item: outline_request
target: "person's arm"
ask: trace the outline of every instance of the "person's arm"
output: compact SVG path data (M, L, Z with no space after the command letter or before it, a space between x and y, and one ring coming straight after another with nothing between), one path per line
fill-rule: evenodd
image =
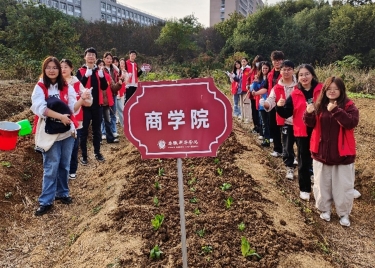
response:
M304 112L303 119L304 122L307 127L314 128L316 124L316 116L315 107L313 103L309 104L307 104L306 111Z
M107 90L108 86L109 86L106 78L104 74L104 73L103 71L103 75L102 78L99 74L100 85L100 89L103 90Z
M272 110L276 105L276 95L274 89L272 89L269 96L268 97L265 101L263 106L266 112L268 112Z
M294 107L293 106L293 101L291 96L289 96L285 102L285 105L283 106L276 106L276 110L277 114L283 118L288 118L292 116L293 114Z
M349 106L346 110L341 108L337 106L331 110L332 115L334 119L336 119L339 124L346 129L350 130L354 128L358 125L359 121L359 112L357 108L354 103L353 104Z
M89 78L84 75L81 75L81 74L80 70L77 70L76 75L76 76L80 82L81 82L84 87L86 86L88 79Z

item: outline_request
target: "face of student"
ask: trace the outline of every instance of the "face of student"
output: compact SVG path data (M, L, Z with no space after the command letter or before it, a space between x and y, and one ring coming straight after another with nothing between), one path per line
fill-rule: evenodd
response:
M106 66L110 66L112 64L113 60L113 58L109 55L103 59L104 62Z
M263 65L261 71L262 69L262 74L265 75L267 75L269 71L269 67L267 65Z
M241 62L242 66L244 67L249 63L244 59L242 59Z
M120 68L121 70L125 69L125 62L126 61L122 60L120 62Z
M45 73L48 78L54 83L55 83L57 78L59 74L59 69L57 65L52 61L48 63L45 69Z
M280 71L283 78L284 79L291 79L293 75L293 68L285 66L283 67L282 67Z
M282 59L274 59L276 60L272 60L272 64L273 66L276 70L280 70L281 65L283 61Z
M99 69L103 69L104 67L104 62L101 62L98 66Z
M117 60L113 60L113 64L115 64L118 68L119 66L119 62Z
M90 64L89 65L95 64L96 60L96 54L91 52L87 52L85 56L85 57L86 64Z
M299 70L298 77L298 81L305 89L309 89L311 87L311 83L313 78L313 76L307 68L302 68Z
M240 69L241 67L241 63L240 65L237 61L235 64L236 69Z
M332 82L326 91L326 95L327 97L330 101L333 101L339 98L340 96L340 90L334 82L333 83Z
M70 77L73 70L72 69L67 63L63 62L61 64L62 75L64 78L68 78Z
M130 61L134 61L136 58L136 53L130 53L129 56Z

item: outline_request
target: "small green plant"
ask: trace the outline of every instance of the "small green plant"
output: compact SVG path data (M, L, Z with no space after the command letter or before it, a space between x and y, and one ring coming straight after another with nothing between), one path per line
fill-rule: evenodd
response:
M11 167L11 163L7 161L3 161L2 160L1 165L8 168Z
M72 246L70 245L74 244L74 242L78 239L80 235L78 234L73 233L69 235L69 245Z
M197 181L195 177L191 178L188 182L189 187L190 186L196 183L196 181Z
M159 168L158 171L158 176L160 177L164 176L164 168Z
M259 258L260 259L261 257L256 253L255 249L252 249L249 242L248 241L245 237L242 237L241 240L241 250L242 254L245 258L251 256L255 256Z
M197 208L195 208L193 212L194 214L198 216L199 214L200 216L200 210Z
M160 228L162 224L164 219L164 215L160 214L156 214L158 215L155 215L154 219L151 220L152 225L155 231L159 229Z
M156 190L160 190L161 189L161 185L160 185L159 181L155 181L154 186Z
M160 206L159 205L159 201L157 197L156 196L153 198L153 202L156 207Z
M214 161L215 164L217 164L221 161L217 158L215 158Z
M191 187L190 190L191 192L195 192L197 190L193 187Z
M158 245L155 245L150 251L150 258L153 259L160 259L160 258L163 253L160 249Z
M232 185L229 183L223 183L222 187L221 185L220 188L222 191L225 191L230 189Z
M225 206L228 210L230 208L233 202L233 198L232 197L228 197L225 201L224 199L225 205Z
M246 227L244 223L242 222L238 225L238 229L241 231L244 231L245 227Z
M213 250L212 246L208 245L204 245L206 246L202 246L202 248L201 255L206 254L212 253L212 249Z
M97 206L92 209L92 214L96 214L103 208L101 206Z
M204 228L200 230L199 230L196 232L199 237L204 237L205 235L205 229Z
M10 199L13 195L13 193L11 192L7 192L6 194L5 192L5 197L6 199Z
M191 203L196 203L194 204L198 203L198 199L195 197L194 197L188 201Z
M330 250L327 243L319 242L318 241L318 245L322 251L326 254L329 254L330 252Z
M217 168L217 172L219 176L222 176L223 172L223 169L219 168Z

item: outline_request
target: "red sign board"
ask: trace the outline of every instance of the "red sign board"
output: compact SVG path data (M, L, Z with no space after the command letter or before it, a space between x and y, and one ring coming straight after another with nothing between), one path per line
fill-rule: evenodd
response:
M231 104L227 97L220 91L215 86L212 78L203 78L201 79L191 79L172 81L144 82L139 83L136 91L126 104L124 110L124 132L129 141L133 143L139 150L143 159L152 158L178 158L193 157L216 156L218 148L232 132L232 109Z
M145 70L147 72L149 72L151 69L151 65L146 63L143 63L142 66Z

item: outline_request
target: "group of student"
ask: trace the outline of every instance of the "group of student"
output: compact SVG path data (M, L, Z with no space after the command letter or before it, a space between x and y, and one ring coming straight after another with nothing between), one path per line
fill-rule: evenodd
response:
M138 78L145 69L138 67L135 61L138 52L131 50L129 54L129 60L119 59L108 52L104 54L103 59L97 59L98 55L95 49L91 47L84 51L85 64L78 69L74 77L73 72L73 63L68 59L59 60L51 55L43 61L40 79L34 88L31 98L32 102L31 110L36 116L34 127L35 133L35 146L43 154L43 170L42 192L39 198L39 207L35 212L35 216L40 216L52 209L54 201L59 201L64 204L72 204L72 199L69 193L68 179L75 179L79 161L83 165L88 165L88 156L87 141L91 124L95 160L102 162L106 161L100 150L103 139L106 139L107 143L119 143L116 127L116 110L119 118L119 123L123 127L123 114L124 104L134 93L138 84ZM53 131L46 128L48 120L53 122ZM82 156L78 159L78 150L80 146ZM66 127L55 127L60 125Z
M271 55L272 69L270 63L264 60L260 55L256 56L250 68L247 58L234 62L233 72L228 74L231 81L234 107L234 116L242 120L244 115L242 103L246 98L250 98L254 128L252 132L260 134L261 145L268 148L273 141L273 151L271 155L275 157L282 157L286 170L286 179L292 180L294 176L294 166L298 164L298 178L301 200L309 201L312 190L314 195L316 208L321 212L320 217L326 221L330 221L333 202L342 226L350 226L349 216L353 206L353 200L361 195L354 189L355 173L354 164L356 153L354 130L359 121L359 112L352 100L347 97L345 85L341 78L332 76L326 79L324 83L320 83L313 67L309 64L302 64L295 69L294 62L284 59L283 51L273 51ZM293 144L297 144L297 156L296 158Z

